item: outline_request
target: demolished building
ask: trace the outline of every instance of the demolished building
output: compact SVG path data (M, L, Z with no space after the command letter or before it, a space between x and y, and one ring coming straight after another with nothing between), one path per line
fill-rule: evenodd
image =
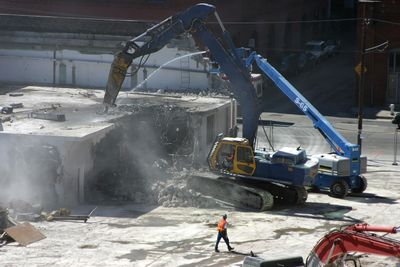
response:
M183 95L128 93L121 97L118 106L104 113L102 102L104 92L99 90L89 90L30 86L18 89L19 97L13 97L9 94L0 96L0 103L9 104L17 99L23 103L23 108L15 109L13 114L2 114L4 131L0 132L2 151L1 184L0 202L5 202L14 198L50 206L65 205L72 205L88 200L129 200L139 202L157 203L157 196L150 195L155 184L168 178L165 169L170 166L177 170L204 165L210 147L218 133L228 133L236 119L235 100L224 97L201 97L197 95ZM52 119L51 114L65 115L65 122ZM50 117L31 117L32 112L45 114ZM158 194L159 189L153 194Z
M236 104L234 100L226 97L213 98L190 94L186 95L163 94L164 91L197 92L213 89L222 84L208 74L208 63L194 45L193 39L184 36L173 40L164 48L145 59L134 61L123 85L124 94L117 107L104 114L102 105L103 91L91 89L105 87L114 52L118 51L125 41L142 32L150 26L150 22L108 20L38 16L0 15L1 34L0 57L2 92L0 102L3 107L15 107L1 115L3 123L1 143L3 154L0 159L5 163L0 168L1 177L0 202L18 199L55 207L80 203L87 201L108 199L158 203L158 193L162 188L152 189L159 180L169 176L164 170L169 167L181 170L190 166L200 167L205 164L209 148L218 133L226 133L236 124ZM151 94L128 91L134 88L138 90L157 92ZM142 68L136 72L138 64Z

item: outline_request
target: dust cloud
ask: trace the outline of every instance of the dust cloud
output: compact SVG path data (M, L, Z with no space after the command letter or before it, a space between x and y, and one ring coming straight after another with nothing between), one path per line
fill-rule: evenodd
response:
M115 128L99 143L94 147L94 167L95 177L91 186L90 197L108 198L114 200L128 200L140 203L158 203L158 195L160 190L165 187L168 182L176 176L170 170L176 170L177 166L175 161L178 154L180 159L190 158L193 151L193 142L190 128L189 117L185 110L171 106L162 106L137 109L137 107L131 106L136 110L134 114L118 120ZM121 106L120 108L126 110L128 106Z
M122 105L117 108L126 115L113 121L115 127L98 142L92 145L90 150L93 166L85 172L84 200L90 202L113 201L130 201L141 203L168 206L187 206L206 207L215 206L215 201L187 187L187 181L193 171L195 139L190 115L186 109L170 105L148 107L136 105ZM0 147L2 147L0 173L0 206L11 207L10 203L17 201L24 201L31 204L38 204L45 208L52 209L66 206L66 197L73 198L67 188L76 188L76 173L68 173L78 168L80 158L75 153L82 151L78 144L74 144L74 150L60 138L61 143L47 144L46 137L28 136L24 135L0 140Z
M161 106L139 109L135 106L119 106L122 110L134 109L134 114L126 117L122 120L118 120L117 125L102 141L95 146L94 150L95 166L94 164L95 177L90 186L91 190L89 194L91 201L103 201L112 200L161 205L168 207L185 206L209 208L223 205L213 198L205 196L189 188L187 182L193 171L194 135L190 116L186 110L173 106Z
M1 205L7 206L16 201L23 201L49 207L58 203L58 197L56 191L56 184L60 182L62 174L61 158L56 148L48 144L36 141L32 138L26 137L21 137L11 141L7 138L3 138L0 142L0 147L2 147L2 152L0 155L1 166L0 164L0 201Z

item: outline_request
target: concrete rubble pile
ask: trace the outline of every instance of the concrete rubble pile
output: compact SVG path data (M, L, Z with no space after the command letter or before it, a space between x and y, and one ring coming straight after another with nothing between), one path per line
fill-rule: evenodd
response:
M187 115L187 111L172 105L157 106L149 108L144 105L120 105L108 112L112 113L131 113L124 120L116 122L117 127L98 143L94 149L96 178L90 187L95 188L89 195L92 201L104 201L108 200L121 201L127 201L172 207L195 207L206 208L222 206L217 200L203 195L187 187L186 181L190 175L193 162L193 131L190 126L190 119Z
M39 204L31 204L22 200L18 199L19 200L13 200L8 203L9 210L8 208L8 210L11 217L18 221L29 221L34 222L42 220L45 218L45 214L43 213L43 209L41 205Z
M46 238L43 234L32 225L28 222L20 223L16 220L10 215L10 210L1 206L0 207L0 247L4 246L10 243L16 242L22 246L26 246L30 244ZM18 204L23 204L22 208L26 210L29 205L26 203L19 202Z
M206 208L210 208L223 207L223 203L215 199L197 192L192 189L188 187L187 182L191 172L187 171L188 172L182 172L172 179L165 184L163 188L159 191L158 196L158 204L159 204L165 207L189 207Z

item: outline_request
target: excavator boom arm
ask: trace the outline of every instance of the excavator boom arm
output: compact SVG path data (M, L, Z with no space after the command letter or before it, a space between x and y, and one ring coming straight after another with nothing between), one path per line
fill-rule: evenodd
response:
M257 132L258 122L260 113L259 100L252 82L250 73L245 64L246 50L242 48L235 48L232 40L219 18L214 6L207 4L198 4L183 12L169 18L149 29L144 33L128 41L123 50L116 55L110 70L103 102L107 105L114 105L117 96L121 88L128 69L134 59L158 51L172 39L183 33L188 32L192 34L195 40L208 48L213 58L220 66L222 72L228 77L230 84L230 90L241 105L241 109L243 120L243 137L249 140L252 146ZM221 27L223 39L219 40L210 30L204 22L210 13L214 13Z
M185 11L170 17L152 27L142 34L128 41L122 50L117 53L111 66L104 96L103 103L107 105L114 105L116 99L124 81L128 69L134 59L143 56L148 55L157 51L164 47L170 40L186 32L190 31L193 23L198 20L204 20L215 11L215 7L208 4L198 4L193 6Z
M384 256L389 256L400 257L400 241L388 238L371 233L372 232L397 233L398 228L394 227L390 227L370 226L366 224L358 224L347 227L342 230L334 230L325 235L316 245L310 254L307 259L306 266L309 267L324 266L329 263L333 262L337 259L344 256L348 253L355 252L379 255Z

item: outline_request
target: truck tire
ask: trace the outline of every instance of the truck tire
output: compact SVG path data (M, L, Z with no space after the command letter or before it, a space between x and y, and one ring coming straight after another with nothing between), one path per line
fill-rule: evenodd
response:
M343 198L347 196L349 190L349 186L346 182L342 180L337 180L339 181L335 181L330 187L330 194L332 197L339 198Z
M367 184L367 180L364 176L360 175L358 178L360 179L360 184L357 188L353 188L352 187L351 192L356 193L361 193L365 191L367 187L368 183Z

